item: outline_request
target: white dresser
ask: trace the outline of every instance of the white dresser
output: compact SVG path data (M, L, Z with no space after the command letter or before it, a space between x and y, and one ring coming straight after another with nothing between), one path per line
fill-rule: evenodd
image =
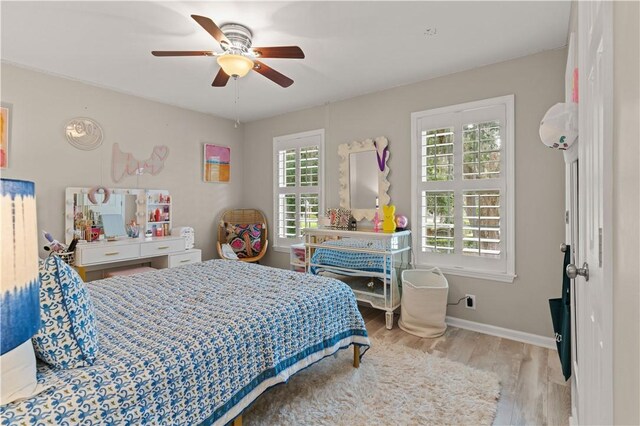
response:
M101 270L140 263L149 263L156 268L167 268L185 265L185 264L201 262L201 251L197 249L185 250L185 242L183 237L175 236L165 236L166 237L143 238L125 238L114 241L101 241L78 244L75 251L75 266L82 278L87 279L86 273L90 271Z
M400 279L402 271L410 266L411 254L411 231L407 230L389 233L363 229L355 231L330 228L306 228L302 231L305 236L305 262L302 266L309 272L314 270L320 273L331 273L338 276L350 286L359 302L364 302L375 308L386 311L386 327L390 330L393 326L393 313L400 305L401 300L400 289ZM354 280L353 277L369 277L366 281ZM346 244L335 245L340 240ZM315 256L320 252L325 256Z

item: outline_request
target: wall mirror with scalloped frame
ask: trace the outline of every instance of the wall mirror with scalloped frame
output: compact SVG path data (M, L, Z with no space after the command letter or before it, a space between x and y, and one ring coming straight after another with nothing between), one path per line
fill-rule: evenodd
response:
M358 221L363 219L372 220L375 214L377 199L380 206L389 204L390 200L388 193L390 185L387 179L389 171L387 163L389 157L388 140L383 136L372 139L367 139L339 145L338 152L340 158L339 177L339 184L340 206L351 210L352 215Z

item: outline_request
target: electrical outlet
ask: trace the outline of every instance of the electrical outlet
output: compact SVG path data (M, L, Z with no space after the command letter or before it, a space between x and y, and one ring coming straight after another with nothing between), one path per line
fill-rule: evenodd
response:
M466 308L475 310L476 308L476 300L475 295L467 294L466 295L465 306Z

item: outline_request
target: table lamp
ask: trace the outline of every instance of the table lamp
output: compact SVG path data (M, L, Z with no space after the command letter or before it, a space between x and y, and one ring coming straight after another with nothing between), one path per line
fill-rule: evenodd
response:
M31 342L31 338L40 327L40 303L39 292L40 288L37 242L37 227L35 187L33 182L1 178L0 183L0 245L1 249L0 294L0 345L2 384L2 394L0 399L2 404L31 395L39 389L36 381L35 356Z

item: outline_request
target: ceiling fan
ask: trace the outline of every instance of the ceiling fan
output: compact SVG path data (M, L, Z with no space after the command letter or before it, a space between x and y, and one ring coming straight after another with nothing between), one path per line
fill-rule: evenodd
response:
M212 87L225 87L230 77L239 78L243 77L251 70L255 71L283 87L288 87L293 84L293 80L270 67L257 59L266 58L304 59L305 55L299 46L252 47L252 33L248 28L242 25L233 23L226 24L219 27L209 18L197 15L190 16L209 33L220 45L224 52L218 53L211 51L151 51L153 55L158 57L177 56L215 56L221 68L213 80Z

